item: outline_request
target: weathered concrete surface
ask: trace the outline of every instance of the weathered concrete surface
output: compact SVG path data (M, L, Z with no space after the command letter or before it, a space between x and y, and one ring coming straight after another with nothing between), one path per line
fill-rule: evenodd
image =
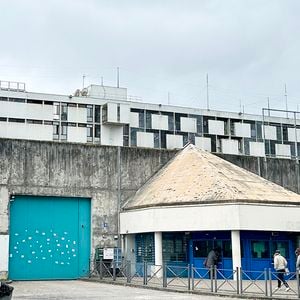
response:
M14 194L47 196L88 197L92 199L92 250L98 245L114 246L117 242L113 239L118 230L118 209L121 204L132 195L171 158L175 155L177 151L121 147L119 156L117 147L51 142L44 142L24 140L0 139L0 235L9 235L9 198ZM244 168L262 176L293 191L299 192L299 165L294 161L279 159L267 159L220 154L220 156ZM102 227L103 222L108 224L107 228Z
M118 147L112 147L76 144L0 139L0 234L9 234L9 197L14 194L49 196L88 197L92 199L92 250L97 245L113 246L116 242L113 237L118 233L117 211L120 205L119 200L123 201L131 195L172 157L176 153L172 151L162 151L150 149L121 148L119 156ZM103 222L107 223L109 227L103 228Z
M14 282L12 285L15 289L13 293L13 299L28 299L32 300L39 299L86 299L101 300L105 299L109 300L114 299L121 299L136 300L141 299L156 300L167 299L184 300L201 299L211 300L220 299L218 296L185 294L173 292L162 291L124 286L105 284L96 282L70 281L24 281L22 282ZM227 300L232 298L221 297L222 299Z

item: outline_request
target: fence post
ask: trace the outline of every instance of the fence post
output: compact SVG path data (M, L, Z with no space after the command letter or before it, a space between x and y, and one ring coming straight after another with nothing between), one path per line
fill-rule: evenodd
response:
M194 267L192 263L191 268L191 274L192 286L192 290L194 290Z
M272 275L271 268L269 268L269 273L268 271L269 279L269 285L270 291L269 296L272 297ZM267 291L266 292L267 294Z
M240 269L240 294L243 294L243 270L241 266Z
M99 269L99 277L102 281L103 277L103 262L101 258L100 260L99 264L100 262Z
M300 272L299 268L296 268L296 274L297 288L297 294L299 299L300 297L300 284L299 279L300 281L299 274L299 270Z
M190 268L190 264L187 265L188 271L188 290L192 289L191 288L191 275Z
M211 292L214 292L214 278L213 274L214 274L213 266L210 266L209 271L209 275L211 283Z
M144 261L143 266L143 285L147 285L147 263L148 262Z
M217 285L218 281L217 283L217 268L214 264L213 269L213 274L215 285L215 292L216 294L218 289Z
M266 267L264 270L264 274L265 288L265 296L268 296L268 275ZM271 296L272 294L272 279L270 279L271 281Z
M127 268L126 272L127 274L126 273L127 277L127 283L130 283L131 281L131 261L127 261L127 266L126 270Z
M166 288L167 286L167 270L166 263L164 263L162 264L163 272L163 287Z
M240 276L239 271L239 267L236 267L236 274L237 288L237 294L240 294L239 289L239 278Z
M112 265L113 263L113 281L116 281L116 263L113 259Z

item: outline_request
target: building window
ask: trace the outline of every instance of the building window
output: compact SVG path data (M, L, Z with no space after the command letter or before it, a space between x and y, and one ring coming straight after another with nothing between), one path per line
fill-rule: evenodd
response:
M88 105L87 108L87 121L89 122L93 122L93 107Z
M54 103L53 106L53 111L54 119L59 119L60 111L60 107L59 103Z
M271 244L271 254L274 254L276 250L280 250L281 255L288 259L289 257L289 245L288 241L272 241Z
M95 117L94 120L95 118L95 123L100 123L100 106L96 105L95 108L95 114L94 112Z
M101 132L101 128L100 125L95 125L95 138L101 139L100 138Z
M198 257L207 257L208 253L213 249L213 241L211 240L204 240L200 241L193 241L193 256L197 258Z
M67 124L63 123L62 122L61 129L61 140L66 140L67 138Z
M92 126L88 126L87 129L87 140L88 142L92 142L93 140L93 127Z
M270 258L270 253L269 242L267 241L251 241L251 254L252 258Z
M66 121L67 119L67 110L68 108L66 104L62 104L61 107L61 119L62 121Z
M162 247L163 249L163 260L167 262L172 261L183 261L183 262L187 261L187 238L185 234L181 233L163 233Z

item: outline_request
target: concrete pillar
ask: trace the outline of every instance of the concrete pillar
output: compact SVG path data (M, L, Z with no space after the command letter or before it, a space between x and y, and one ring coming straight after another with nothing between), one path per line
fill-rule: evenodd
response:
M234 271L237 267L241 267L241 250L240 235L240 231L238 230L232 230L231 233L232 251L232 255L233 269ZM236 274L234 274L234 280L238 279L237 278Z
M162 247L162 232L155 232L154 235L155 253L155 272L157 277L162 278L163 276L162 263L163 265Z

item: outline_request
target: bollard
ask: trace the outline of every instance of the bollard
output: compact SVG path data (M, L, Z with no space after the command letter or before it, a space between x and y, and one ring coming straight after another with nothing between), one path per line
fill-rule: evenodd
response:
M126 273L127 277L126 275L127 279L127 283L130 283L131 281L131 261L127 261L127 266L126 271L127 275Z

